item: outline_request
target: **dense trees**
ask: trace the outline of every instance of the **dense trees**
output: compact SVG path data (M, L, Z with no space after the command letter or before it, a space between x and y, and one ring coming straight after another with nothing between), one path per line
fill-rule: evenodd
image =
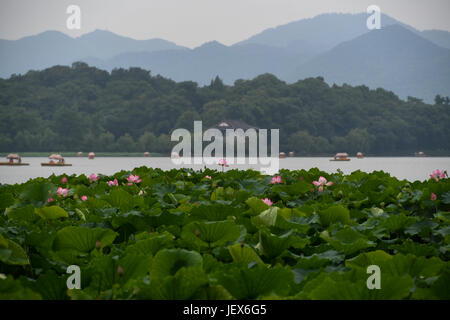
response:
M0 80L0 152L23 151L140 151L169 153L174 143L170 143L170 132L176 128L192 129L194 120L203 120L204 128L211 126L223 119L239 119L257 127L271 129L280 128L280 151L294 151L299 155L323 155L341 151L352 153L359 151L379 155L390 155L411 154L419 150L432 154L450 154L450 108L446 104L447 99L437 96L435 105L431 106L411 96L404 102L391 92L382 89L372 90L365 86L328 86L321 77L302 80L290 85L269 74L264 74L252 80L237 80L233 86L225 86L218 76L208 86L200 87L194 82L188 81L177 83L159 76L151 76L150 72L137 68L117 69L109 73L89 66L84 63L76 63L69 67L57 66L41 71L31 71L26 74Z

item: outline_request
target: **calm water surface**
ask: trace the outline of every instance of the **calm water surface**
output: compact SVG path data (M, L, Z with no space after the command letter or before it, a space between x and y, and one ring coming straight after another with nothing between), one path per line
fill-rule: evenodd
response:
M145 166L167 170L181 167L174 165L169 157L98 157L92 160L86 158L70 157L66 158L66 163L71 163L72 167L42 167L39 163L49 161L43 157L28 157L21 160L31 165L27 166L0 166L0 183L5 184L21 183L35 177L47 177L53 174L58 175L65 173L69 175L76 174L84 174L88 175L92 173L110 175L122 170L130 170L136 167ZM400 179L406 179L411 181L428 179L431 172L436 169L445 170L450 173L450 157L426 157L422 158L410 157L379 157L359 159L353 158L349 161L337 162L328 160L331 158L290 158L280 159L280 168L293 170L298 169L309 169L315 167L330 173L336 172L339 167L344 173L350 173L358 169L367 172L382 170ZM258 165L234 165L227 169L249 169L247 168L259 169ZM183 167L201 168L204 166L184 165ZM210 165L209 168L218 168L218 165Z

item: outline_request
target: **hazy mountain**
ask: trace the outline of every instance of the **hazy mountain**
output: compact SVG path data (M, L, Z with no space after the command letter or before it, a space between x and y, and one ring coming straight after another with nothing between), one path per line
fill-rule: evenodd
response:
M108 70L120 67L140 67L177 81L196 80L200 85L207 84L218 75L229 85L238 79L249 79L264 73L271 73L286 81L294 82L309 76L323 76L327 82L365 84L371 87L383 87L393 91L403 97L410 95L431 100L435 94L449 95L449 69L448 54L450 46L450 32L431 30L421 32L386 15L381 16L382 29L371 31L366 28L367 13L354 14L325 14L269 29L231 46L226 46L215 41L207 43L192 50L161 39L135 40L106 31L98 30L75 39L59 32L51 31L13 41L0 40L0 77L7 77L14 73L24 73L31 69L41 69L58 64L69 65L75 61L84 61L91 65Z
M425 38L439 46L450 49L450 32L441 30L426 30L421 32L421 35Z
M124 53L106 61L100 61L96 59L82 59L86 63L108 70L118 67L139 67L150 70L154 74L159 74L177 81L184 81L191 80L203 84L207 84L218 75L226 84L231 84L238 79L251 79L263 73L271 73L278 76L284 75L291 70L293 65L299 65L313 56L307 53L294 53L287 49L255 44L248 44L236 46L226 46L218 42L213 41L191 50L172 50L153 52Z
M294 81L307 77L323 76L328 83L360 85L364 84L372 88L382 87L393 91L402 97L411 96L423 98L431 102L436 94L450 95L450 50L436 45L399 25L392 25L378 30L374 30L353 40L345 42L305 63L287 77L287 80Z
M253 36L248 39L238 43L235 45L248 44L259 44L272 46L292 48L307 47L313 52L322 52L331 48L341 43L355 38L370 31L365 24L369 15L365 13L355 14L343 14L333 13L331 14L322 14L309 19L305 19L293 22L273 28L267 29L260 33ZM394 24L400 24L402 23L386 15L381 14L381 23L382 27ZM414 30L411 26L403 25L407 28Z
M0 77L8 77L14 73L25 73L31 69L40 70L58 64L70 65L73 62L88 57L104 60L125 52L142 51L152 52L153 51L173 49L185 49L171 42L161 39L139 40L123 37L107 31L97 30L77 38L72 38L58 31L49 31L15 40L0 40Z

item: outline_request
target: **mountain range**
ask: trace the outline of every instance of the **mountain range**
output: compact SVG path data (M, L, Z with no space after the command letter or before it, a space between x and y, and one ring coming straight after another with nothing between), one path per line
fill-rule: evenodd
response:
M323 14L310 19L305 19L266 30L234 45L227 46L215 41L206 43L192 50L163 39L137 40L117 35L108 31L97 30L77 38L72 38L60 32L50 31L16 40L0 40L0 77L8 77L13 74L22 74L30 70L39 70L55 65L69 65L76 61L83 61L89 64L109 71L115 68L139 67L178 81L194 81L202 85L209 84L217 75L228 85L239 79L251 79L263 73L271 73L283 80L290 83L309 77L321 76L329 83L358 85L363 84L371 88L383 87L394 92L402 98L412 96L431 102L437 94L450 96L450 32L439 30L419 31L386 15L381 15L382 29L369 31L366 25L367 13L356 14Z

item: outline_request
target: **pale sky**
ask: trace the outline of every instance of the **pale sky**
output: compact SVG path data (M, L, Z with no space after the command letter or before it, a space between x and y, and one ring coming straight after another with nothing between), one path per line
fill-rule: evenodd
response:
M0 0L0 39L15 39L49 30L58 30L74 37L97 29L108 30L118 34L136 39L162 38L192 48L214 39L228 46L269 28L328 12L357 13L365 12L368 6L374 4L381 8L381 12L412 26L419 30L432 29L450 30L450 0ZM66 21L69 16L66 12L68 5L78 5L81 10L81 30L67 30Z

